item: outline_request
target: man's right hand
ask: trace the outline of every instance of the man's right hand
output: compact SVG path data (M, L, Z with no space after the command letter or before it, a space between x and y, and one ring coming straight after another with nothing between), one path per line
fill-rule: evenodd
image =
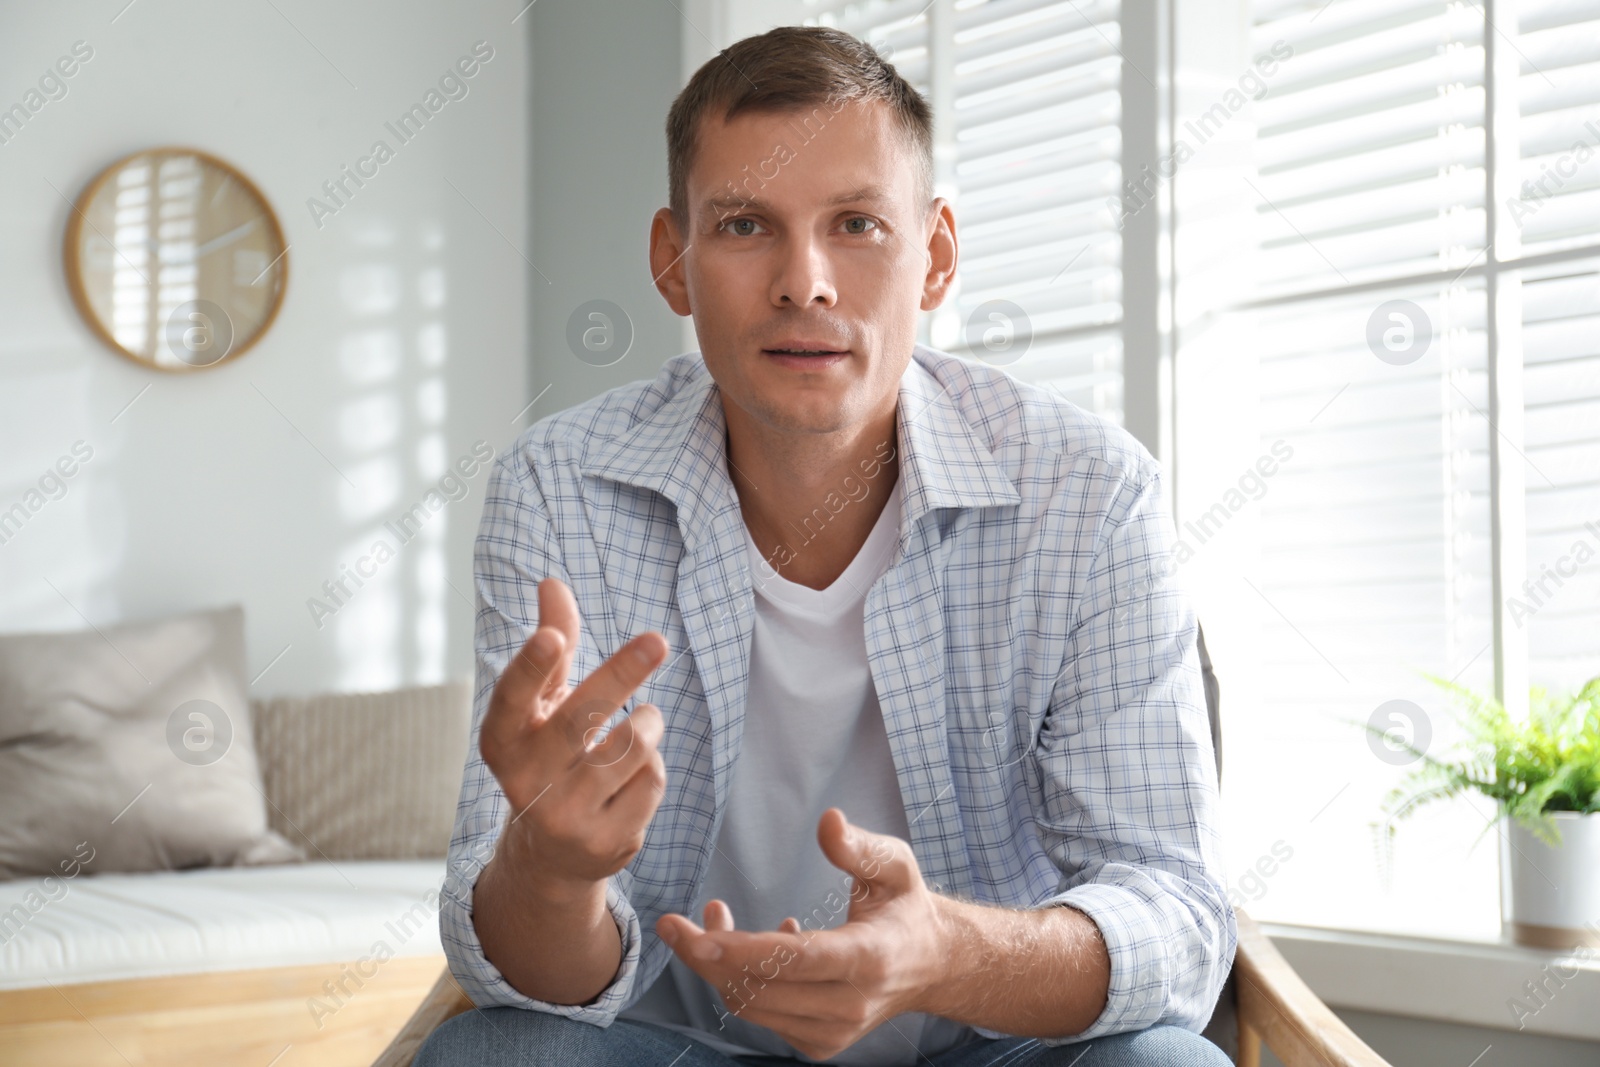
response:
M666 768L657 748L665 728L661 713L653 704L640 704L596 745L599 729L663 660L669 646L662 635L652 630L635 636L575 688L566 685L579 636L579 614L571 590L558 578L545 578L538 584L539 616L537 628L510 662L495 687L480 732L480 753L507 797L511 811L503 836L517 838L514 850L528 860L523 872L542 895L558 898L581 896L627 865L642 846L647 826L663 794Z

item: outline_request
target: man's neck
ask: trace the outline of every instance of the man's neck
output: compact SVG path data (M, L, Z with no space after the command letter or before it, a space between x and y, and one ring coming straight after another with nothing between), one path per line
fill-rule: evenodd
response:
M747 529L769 567L788 581L815 589L826 589L840 576L859 552L881 514L898 477L899 459L895 408L884 417L850 434L790 436L774 434L764 428L736 432L731 422L726 443L730 472Z

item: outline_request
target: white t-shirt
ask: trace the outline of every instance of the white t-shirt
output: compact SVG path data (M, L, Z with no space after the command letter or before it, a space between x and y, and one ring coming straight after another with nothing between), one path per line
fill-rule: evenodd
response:
M691 919L702 923L705 902L717 897L728 903L739 930L775 930L785 917L794 916L808 930L834 927L846 922L850 875L831 865L815 840L819 817L830 805L840 807L855 825L909 840L909 827L865 649L864 597L892 560L898 537L903 492L898 479L867 541L840 577L819 591L778 576L745 530L756 600L747 704L741 743L717 845ZM712 987L675 956L639 1002L619 1015L682 1031L728 1055L763 1054L808 1059L769 1030L731 1014ZM846 1065L910 1065L976 1036L971 1027L915 1012L885 1022L827 1063Z

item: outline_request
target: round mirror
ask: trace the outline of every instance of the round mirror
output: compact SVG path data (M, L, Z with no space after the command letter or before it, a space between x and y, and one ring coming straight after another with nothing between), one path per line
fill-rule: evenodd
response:
M257 188L235 168L205 153L183 148L160 148L134 154L107 167L82 193L68 222L65 243L66 274L75 302L94 331L117 351L146 365L172 372L210 367L243 353L264 334L281 305L287 274L286 246L278 220Z

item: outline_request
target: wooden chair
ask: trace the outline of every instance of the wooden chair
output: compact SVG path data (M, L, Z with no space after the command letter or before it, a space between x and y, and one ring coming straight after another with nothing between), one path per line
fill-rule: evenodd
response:
M1233 969L1205 1034L1233 1058L1238 1067L1259 1067L1263 1042L1288 1067L1389 1067L1388 1063L1358 1038L1302 981L1255 922L1241 910L1236 910L1239 937ZM446 968L411 1018L375 1062L373 1067L410 1067L417 1050L437 1025L474 1007ZM1197 638L1219 774L1221 769L1220 689L1201 631Z

